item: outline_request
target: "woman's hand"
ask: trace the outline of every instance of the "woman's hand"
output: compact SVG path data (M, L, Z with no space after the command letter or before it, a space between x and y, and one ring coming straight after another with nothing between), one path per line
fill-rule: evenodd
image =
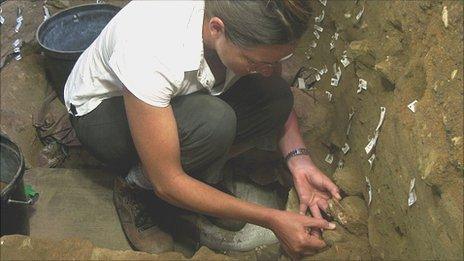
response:
M313 216L317 218L322 218L320 210L325 210L328 205L327 201L331 196L339 200L341 199L338 187L312 163L309 157L295 157L289 160L289 168L292 173L294 183L300 202L299 210L301 214L305 214L309 208Z
M310 230L327 229L335 229L336 225L323 219L310 217L296 213L285 211L278 211L273 217L269 228L274 232L276 236L279 240L284 251L294 260L300 259L303 256L313 254L326 246L325 242L317 236L310 234Z

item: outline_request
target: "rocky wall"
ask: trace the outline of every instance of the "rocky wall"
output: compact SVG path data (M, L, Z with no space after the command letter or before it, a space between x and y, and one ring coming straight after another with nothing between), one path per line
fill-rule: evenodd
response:
M319 24L324 30L317 41L312 29L298 49L298 59L288 66L288 77L299 64L320 69L325 65L330 70L309 90L295 90L296 108L308 147L312 148L315 160L321 168L330 173L347 195L363 197L368 208L368 237L373 259L463 259L463 253L463 67L463 1L332 1L328 0L326 6L313 0L314 16L319 16L324 9L325 19ZM365 148L370 138L374 138L381 111L380 107L386 107L386 115L373 152L366 154ZM342 75L338 87L331 86L330 79L334 74L331 66L336 62L341 67ZM416 203L408 206L411 179L415 179ZM357 94L359 79L367 80L367 89ZM341 63L344 51L350 63L346 68ZM333 164L324 161L327 154L334 154ZM370 182L372 195L370 205L366 176ZM348 136L349 113L355 111ZM344 155L341 149L347 143L351 149ZM415 113L407 105L416 100ZM377 155L372 165L368 161L372 154ZM343 169L335 167L341 159L344 163ZM334 95L329 103L326 90ZM336 31L340 39L332 41ZM317 48L310 47L313 40L317 43ZM335 43L334 48L330 50L330 41Z

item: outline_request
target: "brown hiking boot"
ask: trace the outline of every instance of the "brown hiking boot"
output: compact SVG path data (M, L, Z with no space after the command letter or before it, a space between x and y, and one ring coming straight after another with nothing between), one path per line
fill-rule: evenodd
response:
M172 236L160 229L158 223L150 213L149 208L159 207L159 204L149 204L150 198L155 198L156 196L153 191L147 191L128 183L122 178L119 177L115 179L113 193L113 200L124 232L129 242L135 250L151 253L161 253L173 250L174 246Z

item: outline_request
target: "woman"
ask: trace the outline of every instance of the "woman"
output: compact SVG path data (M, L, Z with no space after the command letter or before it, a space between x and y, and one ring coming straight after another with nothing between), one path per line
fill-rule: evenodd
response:
M71 115L71 121L82 144L98 158L109 165L129 174L124 182L120 180L116 205L121 219L125 233L136 248L143 251L156 252L168 250L157 244L159 237L168 237L155 226L140 224L136 216L141 210L124 199L132 193L126 181L138 187L152 189L159 198L173 205L219 218L241 220L271 229L277 236L286 252L294 258L325 246L318 233L319 229L333 229L335 225L322 219L320 209L327 208L327 200L330 196L340 198L337 187L313 164L300 135L293 107L293 97L288 85L280 76L280 63L292 55L298 41L308 26L310 8L304 0L264 1L231 1L133 1L120 11L79 59L67 81L65 88L65 103ZM273 209L242 201L215 188L222 178L221 169L228 158L254 147L269 150L280 150L289 167L301 202L299 214ZM313 217L304 216L309 207Z

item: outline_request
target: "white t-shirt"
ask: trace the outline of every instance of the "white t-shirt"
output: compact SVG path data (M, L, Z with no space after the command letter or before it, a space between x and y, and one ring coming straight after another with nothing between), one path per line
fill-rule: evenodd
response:
M66 82L64 93L64 98L67 109L71 114L71 103L75 107L78 117L90 112L100 104L102 100L121 95L124 87L138 98L150 105L158 107L165 107L169 105L171 98L180 95L185 95L205 88L213 95L218 95L224 92L240 78L227 68L225 83L215 86L215 79L203 55L202 27L203 23L204 1L149 1L144 0L130 2L111 20L98 37L84 52L79 58Z

